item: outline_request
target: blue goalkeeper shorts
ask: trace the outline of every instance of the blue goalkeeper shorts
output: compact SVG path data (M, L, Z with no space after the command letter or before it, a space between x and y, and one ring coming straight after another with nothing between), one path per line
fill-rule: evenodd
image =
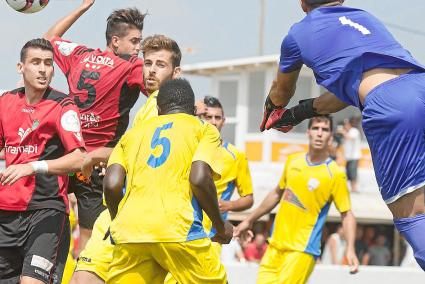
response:
M363 128L370 147L375 173L382 197L387 204L392 203L402 196L420 188L425 185L425 73L417 71L412 71L377 86L366 97L362 113L363 117Z

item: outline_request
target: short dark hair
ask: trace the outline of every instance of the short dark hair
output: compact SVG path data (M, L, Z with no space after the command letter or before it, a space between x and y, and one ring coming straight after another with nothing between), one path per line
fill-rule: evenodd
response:
M171 52L172 56L172 61L173 67L179 67L181 63L182 54L177 42L170 38L163 35L159 35L155 34L155 35L150 36L143 40L142 45L142 51L144 56L146 52L164 50Z
M189 114L194 114L195 106L195 98L193 90L189 82L185 79L181 78L167 80L161 84L157 98L157 104L160 109L162 113L167 113L173 110L177 109Z
M216 108L220 108L222 112L223 118L224 116L224 110L221 103L218 99L218 98L210 96L205 96L203 101L206 106L207 107Z
M114 10L107 19L106 38L107 45L109 45L111 41L113 36L124 37L127 33L129 28L136 28L141 31L143 28L144 19L146 15L142 13L136 8L128 8L124 9Z
M53 53L54 53L54 51L50 41L47 40L43 38L35 38L37 39L33 39L25 43L25 44L22 48L20 54L20 61L23 62L25 61L27 54L27 50L30 48L45 50L50 51Z
M218 98L210 96L205 96L203 101L206 106L208 107L221 108L221 109L223 108Z
M327 115L322 115L311 118L308 123L308 128L309 130L312 126L313 122L316 122L329 121L330 129L331 133L333 130L333 119L331 115L329 115L325 114Z

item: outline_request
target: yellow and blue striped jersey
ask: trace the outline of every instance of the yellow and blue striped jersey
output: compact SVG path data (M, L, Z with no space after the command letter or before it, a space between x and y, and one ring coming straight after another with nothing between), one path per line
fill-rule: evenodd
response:
M320 245L322 230L331 204L333 201L340 212L345 212L351 209L350 198L345 174L334 161L329 158L321 164L313 164L309 161L306 153L298 153L289 156L286 162L284 170L279 183L279 188L284 191L274 223L273 233L269 241L274 246L283 250L291 250L304 252L316 256L320 256Z
M119 206L117 215L111 225L111 235L116 243L171 242L182 242L207 237L202 225L202 211L190 188L189 177L192 161L203 161L209 164L214 173L221 174L223 165L219 150L220 144L219 133L215 127L193 116L185 114L169 114L152 118L127 131L113 151L109 160L109 165L119 164L125 168L127 173L127 186L125 195Z
M237 188L239 196L243 197L248 195L253 194L253 190L252 181L247 159L245 154L237 149L234 145L223 141L223 142L220 148L221 154L223 161L223 171L220 179L215 181L215 185L217 190L217 198L222 200L229 201L236 187ZM209 237L213 237L217 231L212 226L211 222L204 212L204 219L203 224L205 229L208 233ZM223 220L227 220L228 213L222 213Z

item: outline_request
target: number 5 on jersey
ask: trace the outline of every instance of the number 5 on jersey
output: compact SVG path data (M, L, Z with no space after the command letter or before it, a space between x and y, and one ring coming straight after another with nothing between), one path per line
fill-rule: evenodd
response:
M162 152L160 156L156 157L152 154L150 155L148 160L147 163L150 167L155 168L160 166L164 164L170 153L170 140L166 137L160 137L162 131L166 130L171 128L173 124L174 123L170 122L156 129L152 138L151 145L151 149L154 150L157 146L161 145L162 147Z

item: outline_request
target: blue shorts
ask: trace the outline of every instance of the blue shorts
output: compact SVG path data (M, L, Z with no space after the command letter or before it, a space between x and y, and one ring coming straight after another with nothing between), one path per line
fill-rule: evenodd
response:
M415 190L425 185L425 73L420 73L415 70L383 83L372 90L366 97L362 113L363 117L363 128L370 147L376 178L384 201L388 204L393 202L402 196Z

